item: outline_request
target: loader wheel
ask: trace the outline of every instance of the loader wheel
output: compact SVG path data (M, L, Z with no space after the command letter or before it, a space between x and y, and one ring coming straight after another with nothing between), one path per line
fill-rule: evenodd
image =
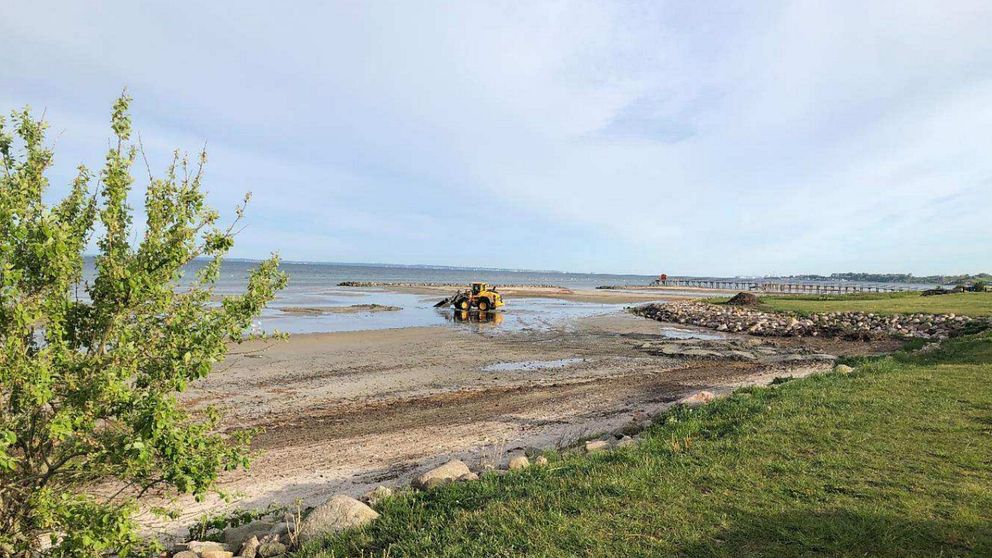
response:
M487 299L483 299L478 302L478 308L480 312L487 312L490 306L489 302Z
M470 306L469 300L466 298L464 298L456 302L456 305L459 309L464 310L468 310Z

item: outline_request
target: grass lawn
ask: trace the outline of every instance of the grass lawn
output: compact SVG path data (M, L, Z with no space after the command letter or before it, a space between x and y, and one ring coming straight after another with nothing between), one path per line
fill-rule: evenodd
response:
M980 293L961 293L924 297L917 292L904 292L902 293L864 293L841 295L760 295L762 302L760 309L771 311L789 311L804 314L844 311L860 311L881 314L914 313L927 313L931 314L950 313L973 316L992 316L992 292ZM725 302L726 298L710 299L714 302Z
M945 342L945 349L924 355L902 354L862 362L853 375L826 374L764 388L749 388L701 409L677 409L646 431L641 445L607 454L553 458L550 466L393 498L384 505L381 518L365 529L347 533L303 549L297 557L388 556L818 556L992 556L992 335L988 333Z

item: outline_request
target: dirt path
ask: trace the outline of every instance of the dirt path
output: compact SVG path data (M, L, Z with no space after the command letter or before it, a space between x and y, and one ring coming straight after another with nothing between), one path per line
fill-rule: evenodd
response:
M259 452L250 470L225 476L222 489L241 497L230 504L211 497L200 503L182 500L180 520L166 524L149 522L168 534L202 515L236 507L250 508L298 500L313 505L335 493L361 494L377 484L403 484L416 472L455 455L472 465L504 462L509 451L527 447L548 447L619 427L636 411L657 412L681 396L702 389L727 391L741 385L767 382L778 375L801 375L830 367L828 359L808 355L824 350L795 345L765 350L779 355L747 360L675 358L658 354L651 342L666 341L660 334L664 324L620 313L569 322L549 331L486 336L463 328L438 327L291 336L289 341L239 346L218 371L199 383L182 398L194 410L215 404L225 412L224 429L263 427L252 447ZM701 342L708 347L759 342L731 338ZM870 347L835 346L836 352L866 351ZM789 362L782 362L782 354L794 355Z

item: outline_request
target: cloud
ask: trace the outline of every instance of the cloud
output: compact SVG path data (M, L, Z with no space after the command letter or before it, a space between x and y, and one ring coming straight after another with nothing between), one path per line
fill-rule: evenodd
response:
M983 270L992 259L992 247L973 240L991 206L992 50L985 33L992 23L992 8L981 2L772 3L746 7L724 3L604 2L353 4L296 3L276 10L261 2L192 4L108 2L98 6L40 2L9 9L0 23L0 44L9 55L0 73L0 107L43 106L61 131L58 160L70 169L79 159L98 166L111 99L126 84L134 96L136 123L147 146L167 155L174 145L195 150L208 141L211 199L224 210L246 190L255 192L250 231L238 242L238 256L261 256L276 248L291 259L482 265L598 271L743 274L861 270L929 272ZM486 250L465 248L481 235L487 239Z

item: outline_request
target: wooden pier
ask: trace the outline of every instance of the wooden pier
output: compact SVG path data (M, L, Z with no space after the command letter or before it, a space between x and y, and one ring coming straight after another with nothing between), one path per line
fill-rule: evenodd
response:
M745 291L755 291L772 293L825 294L864 293L869 292L884 293L901 292L921 290L920 288L906 285L878 285L843 283L794 283L774 281L764 281L724 279L670 278L659 280L654 283L660 286L675 286Z

